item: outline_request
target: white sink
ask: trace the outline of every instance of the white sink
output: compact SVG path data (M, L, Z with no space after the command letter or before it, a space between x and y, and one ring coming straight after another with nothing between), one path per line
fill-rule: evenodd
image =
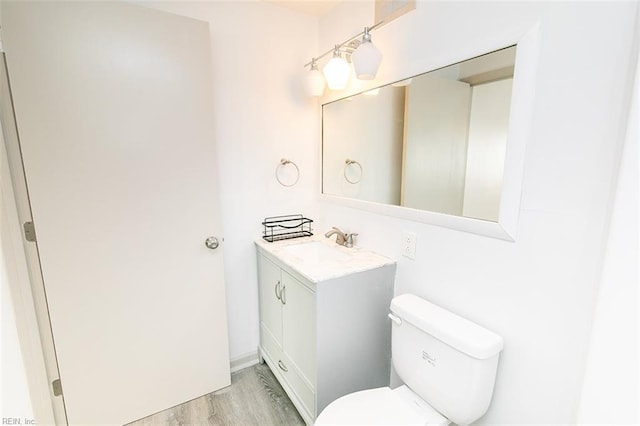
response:
M384 256L359 247L347 248L321 236L304 237L299 240L283 240L270 243L261 238L255 241L259 250L274 257L292 271L300 275L313 283L317 283L359 272L365 271L388 265L395 264L395 261Z
M349 256L349 255L339 250L337 246L335 248L318 241L313 241L295 244L292 244L282 247L282 251L290 255L298 258L305 263L321 263L341 261L346 260Z

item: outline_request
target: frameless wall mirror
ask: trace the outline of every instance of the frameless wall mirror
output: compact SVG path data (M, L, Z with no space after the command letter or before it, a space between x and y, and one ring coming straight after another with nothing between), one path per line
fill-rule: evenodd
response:
M478 227L471 222L499 223L501 219L507 148L514 133L510 128L512 121L512 98L517 47L513 45L448 66L323 105L322 192L328 197L360 201L370 205L401 207L391 215L407 216L396 212L410 210L409 216L416 217L416 211L431 214L431 219L423 214L418 220L461 229ZM513 239L513 235L501 231L485 233L504 239ZM473 220L465 222L442 218L442 215Z

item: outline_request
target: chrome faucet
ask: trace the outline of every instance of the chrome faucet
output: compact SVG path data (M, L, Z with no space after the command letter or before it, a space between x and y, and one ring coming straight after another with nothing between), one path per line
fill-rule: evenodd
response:
M332 227L332 229L325 233L325 238L330 238L332 235L336 235L336 243L344 246L349 248L353 247L354 242L353 241L353 237L357 236L357 233L346 233L336 227Z

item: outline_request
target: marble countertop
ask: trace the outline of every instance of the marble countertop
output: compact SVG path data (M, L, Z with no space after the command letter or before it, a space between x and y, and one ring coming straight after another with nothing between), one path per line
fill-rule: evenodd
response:
M315 283L389 265L394 265L396 261L380 254L356 246L349 248L336 244L334 238L329 239L319 235L315 236L283 240L270 243L260 238L255 241L256 245L282 262L310 281Z

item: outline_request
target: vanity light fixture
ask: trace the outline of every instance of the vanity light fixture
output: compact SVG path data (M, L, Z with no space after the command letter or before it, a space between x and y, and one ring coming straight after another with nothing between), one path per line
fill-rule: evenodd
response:
M351 57L357 78L363 80L370 80L374 79L382 59L382 53L375 47L371 41L370 28L365 26L362 41L355 51L353 52Z
M306 90L309 96L316 97L322 96L325 88L325 80L323 75L318 68L316 59L312 57L310 72L306 74L304 82Z
M306 73L303 82L307 93L311 96L321 96L324 91L324 83L321 79L321 75L318 69L318 61L333 52L333 56L323 68L324 79L331 90L342 90L346 88L351 74L351 66L348 62L352 62L358 79L367 80L374 79L382 59L382 53L371 43L371 31L384 24L383 20L370 27L365 27L364 31L334 46L334 48L314 58L303 67L310 66L310 72ZM362 36L361 41L358 39Z
M340 45L336 45L333 52L333 58L324 66L323 72L328 85L331 90L342 90L346 88L350 75L350 67L346 60L342 58L340 51Z

